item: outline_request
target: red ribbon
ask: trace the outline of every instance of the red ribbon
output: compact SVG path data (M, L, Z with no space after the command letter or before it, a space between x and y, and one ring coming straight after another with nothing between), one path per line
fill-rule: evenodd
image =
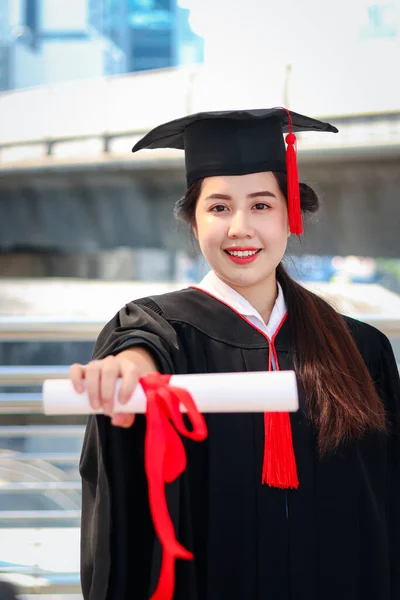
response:
M177 558L189 560L193 559L193 554L184 548L176 539L173 524L169 515L165 494L165 484L174 481L186 469L186 456L184 446L179 434L196 441L203 441L207 435L207 428L202 414L198 411L192 398L186 390L169 386L171 376L154 373L139 379L147 399L147 424L145 442L145 467L148 483L150 509L156 533L162 547L162 561L159 581L151 600L172 600L175 582L175 562ZM186 410L193 429L189 430L185 425L181 411L181 404Z

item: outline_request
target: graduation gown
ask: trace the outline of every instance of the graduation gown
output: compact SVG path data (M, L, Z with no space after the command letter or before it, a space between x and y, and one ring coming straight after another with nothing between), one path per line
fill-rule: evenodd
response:
M315 433L307 418L305 394L300 385L300 410L290 415L300 486L295 490L275 489L261 483L264 438L262 414L207 414L208 437L202 444L184 440L189 461L185 472L167 488L167 502L179 542L194 553L194 561L177 561L174 600L394 600L400 599L400 384L392 348L386 336L369 325L344 317L387 409L390 433L370 433L360 440L343 443L336 452L319 459ZM161 548L154 532L149 509L144 463L145 416L139 414L131 429L114 428L106 416L89 417L80 465L83 486L81 572L84 600L148 600L159 578ZM161 373L176 374L268 370L268 339L227 306L196 288L134 301L126 305L105 327L96 342L94 358L102 358L136 345L144 347L152 354ZM281 369L293 369L292 334L287 320L274 341Z

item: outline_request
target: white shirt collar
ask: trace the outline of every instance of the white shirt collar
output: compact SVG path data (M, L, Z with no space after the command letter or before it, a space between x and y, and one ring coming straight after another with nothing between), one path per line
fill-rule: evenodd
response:
M274 335L287 311L286 303L284 297L281 285L277 281L278 295L268 323L266 324L256 309L241 295L217 277L217 275L211 270L196 287L210 294L226 304L234 310L246 318L253 324L264 332L270 338Z

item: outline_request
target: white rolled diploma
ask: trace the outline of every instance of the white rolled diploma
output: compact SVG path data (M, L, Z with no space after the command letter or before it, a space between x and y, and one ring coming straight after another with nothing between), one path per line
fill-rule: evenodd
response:
M282 412L298 410L298 395L296 377L294 371L276 371L272 372L257 372L177 375L171 376L169 386L186 389L192 397L200 413L224 413L261 412ZM52 379L44 381L43 394L44 414L49 415L101 414L103 409L95 410L91 408L86 392L79 394L75 392L70 379ZM142 386L138 384L132 396L126 404L118 403L117 398L119 386L117 382L114 406L114 413L134 413L138 414L146 412L146 398Z

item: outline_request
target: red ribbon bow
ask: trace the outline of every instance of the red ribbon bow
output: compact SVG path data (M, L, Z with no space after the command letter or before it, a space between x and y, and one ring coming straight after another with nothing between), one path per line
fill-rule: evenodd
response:
M140 383L147 398L147 425L145 441L145 467L148 483L150 509L156 533L162 547L162 561L159 581L151 600L172 600L175 582L175 560L179 558L189 560L193 559L193 554L184 548L176 539L173 524L169 515L165 494L165 484L173 481L186 469L186 456L184 446L179 434L196 441L203 441L207 435L207 428L202 414L198 411L192 398L186 390L169 386L171 376L154 373L140 379ZM181 404L185 408L192 426L191 431L186 428L181 411Z

